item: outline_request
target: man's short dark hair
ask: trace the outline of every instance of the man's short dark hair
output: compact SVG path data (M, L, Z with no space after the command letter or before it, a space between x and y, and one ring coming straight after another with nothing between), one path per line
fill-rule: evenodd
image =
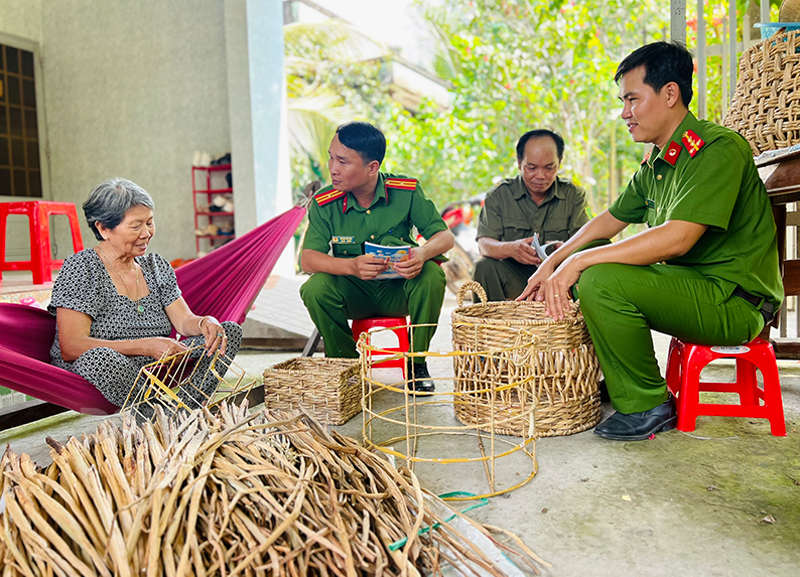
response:
M358 121L354 121L339 126L336 131L341 144L357 152L366 164L376 159L380 165L385 157L386 145L386 140L384 134L377 128L369 123Z
M645 70L644 83L652 87L657 94L668 82L675 82L679 87L683 104L688 108L693 95L692 86L693 64L692 55L683 44L675 42L670 43L661 41L642 46L627 56L619 65L615 74L614 79L617 85L623 75L636 68L643 66Z
M557 150L557 155L560 163L562 161L565 145L563 138L556 132L546 129L536 129L527 132L521 136L516 146L517 159L520 164L524 156L525 147L528 141L533 138L549 137L555 142Z

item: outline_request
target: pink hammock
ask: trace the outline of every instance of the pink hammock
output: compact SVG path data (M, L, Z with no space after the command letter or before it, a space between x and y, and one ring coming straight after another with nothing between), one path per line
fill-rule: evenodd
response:
M299 225L306 211L305 207L295 207L205 256L177 269L176 275L184 297L192 311L198 314L215 316L219 321L230 320L242 324L251 305L266 281L278 258ZM49 351L55 336L55 318L46 311L25 305L0 303L0 385L53 404L86 414L113 414L119 408L107 401L93 385L78 375L51 365Z

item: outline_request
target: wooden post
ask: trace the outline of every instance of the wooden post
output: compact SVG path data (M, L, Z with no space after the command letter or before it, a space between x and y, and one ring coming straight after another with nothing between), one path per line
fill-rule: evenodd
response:
M704 7L704 0L697 0L697 65L698 79L697 110L699 119L706 119L708 114L707 97L707 73L706 40L706 27Z
M737 82L738 57L737 50L737 5L736 0L729 0L729 57L728 67L729 69L729 100L732 101ZM727 113L727 109L723 109L723 118ZM747 38L743 33L743 41Z
M670 37L671 41L686 44L686 0L670 0Z

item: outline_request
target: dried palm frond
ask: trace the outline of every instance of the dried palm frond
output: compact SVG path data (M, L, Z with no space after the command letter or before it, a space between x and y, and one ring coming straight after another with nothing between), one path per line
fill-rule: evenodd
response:
M440 574L448 561L462 574L497 576L522 575L510 563L504 571L475 540L466 538L436 512L443 503L423 490L414 474L406 469L397 470L350 439L325 430L307 416L263 411L249 415L245 405L238 407L223 403L215 416L207 410L176 419L159 418L141 427L128 415L121 428L109 422L102 423L95 434L70 439L65 445L48 438L54 463L42 471L25 454L18 456L7 450L0 461L0 487L6 508L0 515L0 564L3 576L64 575L138 575L159 576L202 575L351 576ZM459 515L457 521L486 539L487 529Z

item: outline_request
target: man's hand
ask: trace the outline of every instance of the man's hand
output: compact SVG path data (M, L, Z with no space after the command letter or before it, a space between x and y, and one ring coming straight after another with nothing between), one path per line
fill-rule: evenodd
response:
M545 314L558 321L563 319L570 310L570 289L578 280L582 271L573 257L569 257L554 271L552 265L548 266L548 261L542 266L529 278L526 288L516 301L545 301Z
M373 255L361 255L353 259L350 259L349 263L351 268L351 275L363 280L373 280L380 274L388 269L389 262L388 258L384 259L378 258Z
M416 277L421 271L426 260L423 255L421 247L412 247L409 252L409 256L408 260L398 262L393 265L394 270L404 279L410 279Z
M534 249L531 245L532 237L506 243L506 248L508 252L508 258L511 258L522 264L529 265L540 265L542 261Z
M545 305L545 314L551 316L554 320L559 321L563 319L570 310L570 293L571 287L579 280L582 270L576 263L576 254L566 259L544 283L544 290L539 290L539 297L544 296ZM536 300L542 300L540 297Z
M526 288L523 291L514 301L542 301L544 298L544 283L552 272L543 268L545 267L541 267L528 279Z

